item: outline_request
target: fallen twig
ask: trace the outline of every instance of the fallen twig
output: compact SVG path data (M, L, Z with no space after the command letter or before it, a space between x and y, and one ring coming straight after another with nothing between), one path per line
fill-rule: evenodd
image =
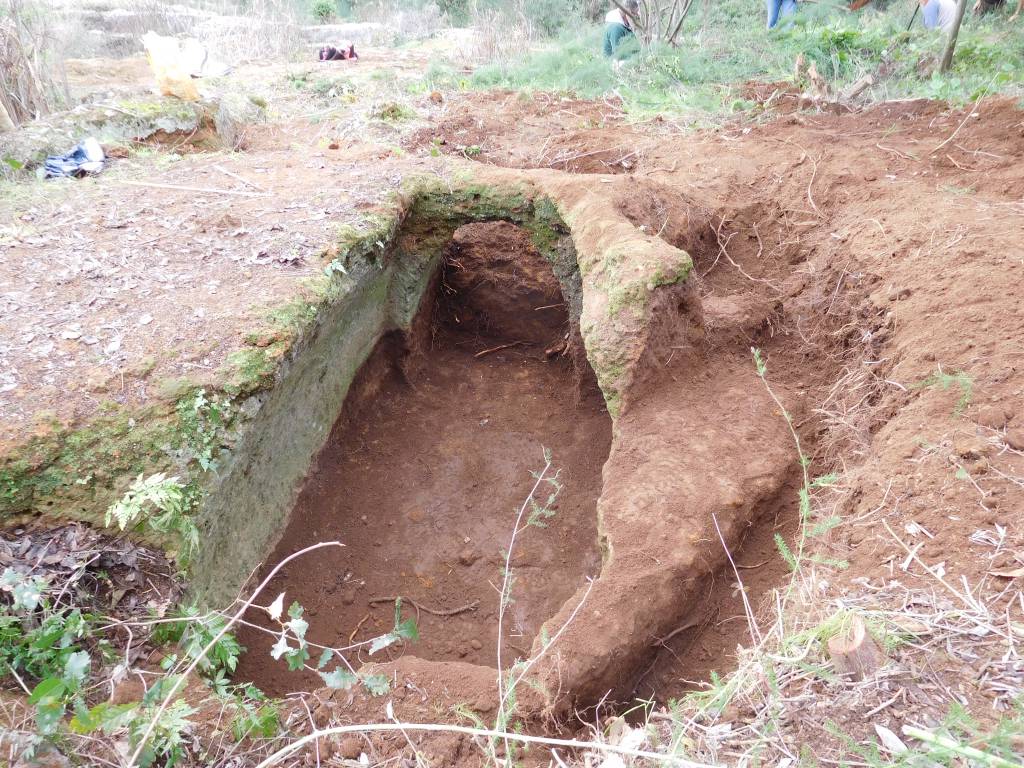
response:
M651 647L664 645L671 639L681 633L689 629L699 626L702 620L698 619L691 619L690 621L676 628L663 637L656 638Z
M367 601L370 604L385 602L393 603L399 599L426 613L438 616L444 617L456 615L469 611L475 610L479 604L479 600L475 600L463 606L457 608L445 610L435 609L431 609L416 602L409 598L398 595L392 596L384 596L372 598Z
M150 182L143 182L123 180L123 184L142 187L195 192L207 194L217 194L250 197L264 197L269 196L265 193L249 192L243 191L196 187L180 185Z
M250 181L235 173L226 169L219 165L213 165L213 169L239 181L244 184L253 188L263 193L268 193L266 189L255 183Z
M576 749L586 749L638 758L644 758L674 765L680 768L719 768L711 764L694 762L674 755L634 749L600 742L542 737L519 733L437 723L404 724L400 723L373 723L339 726L318 730L292 741L259 763L255 768L268 768L297 751L310 742L328 736L352 733L406 731L454 733L490 738L498 738L529 744L538 744Z
M1019 764L1011 762L1000 757L961 743L953 739L910 725L904 725L901 730L905 735L919 740L928 744L941 747L973 760L978 760L999 768L1018 768Z
M479 352L474 355L474 358L480 358L494 352L524 344L526 342L520 341L516 341L486 349Z

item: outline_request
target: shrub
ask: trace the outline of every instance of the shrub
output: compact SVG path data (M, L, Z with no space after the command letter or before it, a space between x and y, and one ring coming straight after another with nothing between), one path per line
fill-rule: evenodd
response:
M538 34L545 37L555 37L562 30L572 25L572 21L581 19L582 11L578 0L535 0L524 6L523 11L524 15L533 25Z
M334 19L337 14L337 9L334 0L312 0L310 11L313 17L320 23L326 23Z
M469 0L438 0L437 5L442 14L447 17L450 23L454 26L463 26L468 22L470 14L470 5Z

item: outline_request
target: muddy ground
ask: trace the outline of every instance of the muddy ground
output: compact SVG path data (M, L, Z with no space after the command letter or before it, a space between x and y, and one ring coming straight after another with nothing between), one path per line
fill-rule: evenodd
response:
M448 180L469 167L548 168L581 176L645 234L684 249L693 258L686 344L657 350L645 384L616 418L613 448L609 418L564 357L544 355L565 331L557 321L546 338L476 356L529 333L456 328L442 311L417 369L402 370L406 351L380 350L380 378L365 401L343 417L305 486L277 554L334 534L346 540L349 552L291 567L280 587L302 598L316 638L347 640L386 628L390 606L369 599L400 594L439 612L477 604L451 617L420 610L421 643L395 648L396 711L407 720L434 718L472 697L484 674L458 666L447 678L421 660L495 665L497 581L506 522L481 510L514 508L547 446L565 472L565 493L549 529L530 533L522 553L520 641L506 635L507 650L527 657L537 631L601 564L595 505L640 511L630 524L631 557L616 561L627 602L643 602L660 566L657 533L692 524L704 532L686 545L707 562L725 563L703 502L746 468L766 466L764 489L735 498L751 519L737 522L734 563L693 588L705 598L681 609L677 626L619 626L642 653L623 665L609 698L590 690L572 705L625 711L638 697L664 703L735 667L738 645L750 644L743 592L766 627L776 607L761 599L790 577L773 535L798 546L800 468L782 413L756 374L749 348L763 350L769 383L792 418L815 476L836 472L837 482L815 493L807 553L816 557L813 599L796 608L820 618L850 605L916 616L925 594L957 605L966 593L1006 618L1005 630L973 635L968 650L933 629L921 628L913 646L894 652L870 690L830 678L788 703L779 721L793 751L810 744L823 755L844 746L825 725L833 721L856 741L871 738L871 723L940 722L954 703L993 723L1024 684L1018 652L1022 614L1024 455L1021 270L1024 266L1024 116L1012 103L991 98L965 110L923 101L880 104L844 116L800 112L688 134L668 119L630 125L612 102L590 103L555 96L453 92L413 99L417 119L395 127L336 112L314 121L297 109L253 130L245 152L128 158L97 179L20 187L3 199L0 235L0 408L4 451L12 451L32 432L83 422L102 410L169 398L176 381L216 384L216 371L261 323L267 308L299 293L340 223L356 222L405 177L421 172ZM240 673L281 694L316 680L287 675L262 655L245 658ZM382 700L333 698L317 716L328 723L381 718ZM468 744L450 739L427 748L438 764L467 764ZM581 664L619 637L571 636ZM259 195L183 192L125 185L124 181L201 186ZM725 715L739 729L758 714L740 703ZM398 738L365 745L383 755L407 748ZM678 504L642 506L666 488Z

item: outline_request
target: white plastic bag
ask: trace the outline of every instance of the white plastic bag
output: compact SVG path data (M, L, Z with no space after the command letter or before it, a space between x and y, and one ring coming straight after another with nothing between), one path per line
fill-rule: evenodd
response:
M183 56L180 42L175 38L161 36L149 30L142 38L150 65L154 73L159 91L162 95L175 97L188 101L197 101L199 97L198 90L187 67L187 62Z

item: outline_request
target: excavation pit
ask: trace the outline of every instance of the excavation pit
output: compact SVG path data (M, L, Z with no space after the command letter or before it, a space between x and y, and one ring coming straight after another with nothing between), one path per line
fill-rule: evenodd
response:
M596 517L602 469L611 445L611 420L585 358L558 280L526 231L505 221L467 224L455 231L409 332L392 331L381 339L353 382L341 413L300 492L297 502L267 564L320 541L339 540L346 546L316 551L289 565L267 588L268 600L281 592L304 607L310 642L341 648L389 632L394 622L394 597L404 597L403 618L416 617L421 639L370 655L353 653L351 663L391 660L406 654L433 661L463 661L488 667L497 665L497 618L504 557L518 512L528 496L548 449L561 486L552 517L518 535L511 557L515 579L505 619L503 663L526 657L540 628L601 566ZM313 672L289 672L284 661L270 658L274 637L250 626L239 634L248 651L236 675L278 695L323 684ZM264 613L253 610L247 619L271 629Z
M397 213L340 242L328 299L282 364L274 386L254 398L253 421L204 505L202 523L210 541L197 556L195 592L209 604L228 601L259 562L265 570L315 542L340 540L346 548L305 553L263 592L256 604L268 604L280 593L304 606L313 665L322 646L343 647L381 635L394 625L394 597L404 597L402 618L418 618L421 638L375 653L351 651L351 666L425 692L445 708L469 701L480 714L496 711L497 667L525 659L517 705L532 716L561 716L580 706L630 701L664 638L704 613L707 585L726 560L718 536L731 546L779 491L793 464L784 426L749 361L749 344L731 318L704 304L690 276L690 255L633 223L606 189L557 174L512 175L494 170L490 185L418 186L398 201ZM518 511L546 449L565 486L548 529L528 529L513 549L514 587L497 654L499 594L503 557ZM275 639L266 612L253 608L242 641L250 648L235 676L277 694L321 686L316 670L294 673L269 654ZM352 706L376 706L371 692L355 686Z

